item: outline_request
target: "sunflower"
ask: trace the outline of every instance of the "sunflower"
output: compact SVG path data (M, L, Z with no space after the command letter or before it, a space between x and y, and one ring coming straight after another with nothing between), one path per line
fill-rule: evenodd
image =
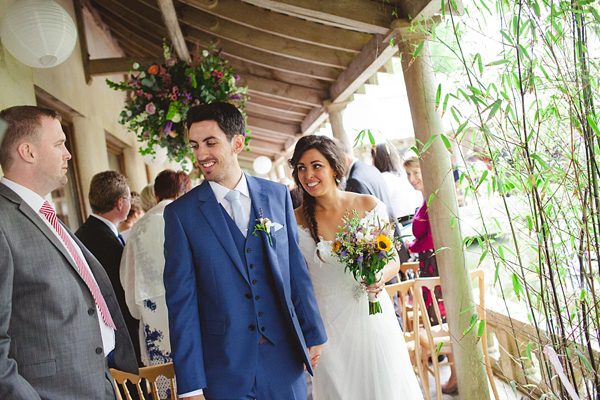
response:
M379 235L376 239L377 245L380 251L389 251L391 248L391 241L387 236L383 235Z
M338 240L336 240L333 245L332 247L332 251L335 253L339 252L339 251L341 248L341 242Z

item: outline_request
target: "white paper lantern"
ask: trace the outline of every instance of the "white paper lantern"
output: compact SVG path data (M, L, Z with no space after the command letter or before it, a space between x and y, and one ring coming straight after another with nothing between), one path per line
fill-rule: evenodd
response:
M156 154L146 154L142 156L145 163L150 166L157 166L162 164L167 161L168 153L167 148L161 146L155 143L153 146L153 150Z
M265 175L269 173L272 167L272 162L268 157L264 156L258 156L253 162L253 168L255 172L261 175Z
M0 26L0 37L5 48L18 60L26 65L37 68L48 68L53 67L65 61L70 55L75 47L77 36L77 31L73 20L66 10L52 0L19 0L6 10Z

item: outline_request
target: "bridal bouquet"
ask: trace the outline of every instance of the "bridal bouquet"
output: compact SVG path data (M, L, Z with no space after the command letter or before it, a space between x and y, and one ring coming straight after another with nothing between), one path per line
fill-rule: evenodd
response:
M366 219L359 219L357 212L353 209L352 213L347 212L343 220L343 226L339 227L339 231L336 235L336 239L333 245L333 253L341 263L345 264L345 272L351 272L357 282L363 282L368 286L377 282L380 273L388 262L394 259L394 249L393 240L394 226L389 223L382 223L378 218L376 224ZM381 306L374 293L368 293L369 301L369 316L382 312Z

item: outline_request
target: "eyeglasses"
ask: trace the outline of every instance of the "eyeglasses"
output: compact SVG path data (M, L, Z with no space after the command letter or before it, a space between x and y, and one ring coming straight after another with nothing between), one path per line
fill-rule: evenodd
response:
M132 197L130 196L126 197L120 197L123 199L127 199L125 200L131 201Z

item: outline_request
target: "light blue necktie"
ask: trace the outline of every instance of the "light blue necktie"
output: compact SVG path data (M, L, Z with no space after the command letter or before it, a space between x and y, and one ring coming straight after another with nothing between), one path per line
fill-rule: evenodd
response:
M230 190L225 197L230 203L232 207L233 213L233 219L237 226L240 230L243 235L246 236L247 224L245 220L242 205L240 199L240 192L236 190Z

